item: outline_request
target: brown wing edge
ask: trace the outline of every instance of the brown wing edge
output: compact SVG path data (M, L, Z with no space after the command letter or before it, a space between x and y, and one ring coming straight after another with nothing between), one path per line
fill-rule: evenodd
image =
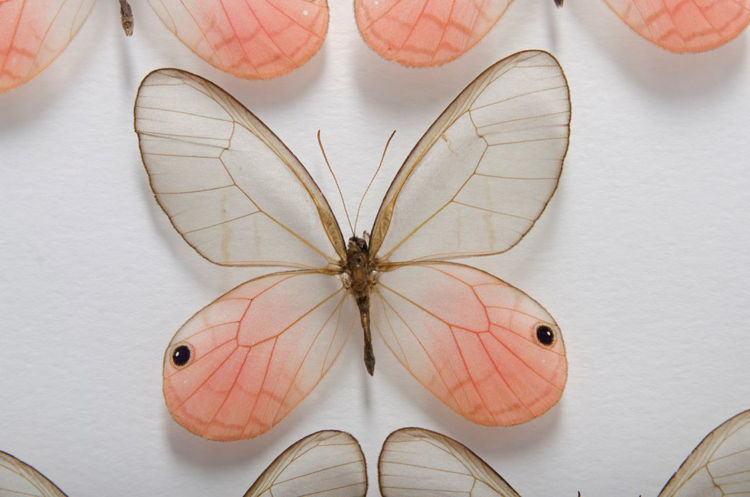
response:
M466 446L459 442L441 433L424 428L414 427L406 427L394 431L390 433L384 442L378 461L378 482L381 493L383 495L382 469L384 449L387 443L395 436L401 434L424 434L438 439L457 450L464 455L472 456L482 463L491 475L496 476L501 483L507 486L506 491L510 491L514 497L520 497L513 487L482 458Z
M235 119L241 121L246 120L254 127L262 130L265 134L254 134L270 148L287 166L298 179L310 196L316 206L317 212L331 245L342 261L346 261L346 247L343 236L329 204L318 185L298 158L268 126L234 97L214 83L196 74L176 68L161 68L150 71L142 80L137 91L133 107L133 113L134 119L133 128L139 140L139 152L142 164L147 175L150 189L154 191L152 182L145 165L145 161L140 145L140 135L137 130L137 104L141 88L152 75L159 73L164 73L173 77L186 78L205 86L212 92L217 101L227 113ZM216 263L205 257L186 239L180 234L183 239L203 258L217 265L233 267L236 265ZM155 200L167 216L175 231L180 233L162 205L154 193ZM285 155L296 163L289 164L283 159ZM279 266L274 264L265 264L259 263L252 266Z
M37 470L31 465L19 459L7 452L0 450L0 460L7 460L14 468L18 469L20 474L28 481L35 484L40 483L48 487L44 489L46 495L58 497L68 497L65 493L50 480Z
M481 92L480 85L485 77L500 66L514 58L527 54L531 55L544 54L548 56L557 64L565 81L569 104L568 137L570 136L570 124L572 117L572 105L570 105L570 86L567 78L557 58L548 51L531 49L517 52L494 63L472 80L454 99L430 126L410 152L394 178L386 193L375 219L371 232L370 257L374 259L387 233L397 198L409 177L426 153L437 139L436 136L432 141L428 141L428 136L438 126L445 129L452 125L465 111ZM568 138L565 151L561 159L560 174L553 190L539 215L524 233L520 237L517 242L504 251L509 250L519 243L533 227L544 212L549 202L554 195L559 185L559 178L562 174L570 143ZM408 170L406 166L414 159L415 165ZM483 255L492 255L502 252L491 252ZM473 93L475 98L470 99Z
M366 468L366 459L362 450L361 446L356 438L346 431L336 430L320 430L304 437L290 445L269 464L243 496L244 497L251 497L253 493L258 491L258 487L261 485L263 477L277 464L284 459L287 454L292 451L298 446L311 439L326 434L330 434L331 436L342 435L352 440L356 445L365 469L363 476L364 478L365 488L362 497L366 496L369 485Z
M750 423L750 408L733 416L725 421L708 433L683 461L677 470L670 478L658 494L658 497L662 497L669 488L672 483L676 484L680 481L685 481L692 475L688 473L694 465L690 464L696 460L702 460L701 468L708 461L720 444L726 440L726 438L737 425L744 422L744 424Z

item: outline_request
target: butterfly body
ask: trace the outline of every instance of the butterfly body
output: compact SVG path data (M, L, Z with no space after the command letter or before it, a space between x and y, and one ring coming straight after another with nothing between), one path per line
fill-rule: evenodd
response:
M347 255L345 267L346 285L356 302L364 335L364 362L369 374L373 376L375 360L372 344L372 338L370 324L370 293L376 281L376 274L375 267L371 260L367 242L364 238L354 236L349 239L347 250Z

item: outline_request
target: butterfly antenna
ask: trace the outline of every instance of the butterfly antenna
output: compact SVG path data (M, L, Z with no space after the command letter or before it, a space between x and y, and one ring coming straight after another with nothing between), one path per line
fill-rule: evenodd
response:
M389 145L392 139L396 132L396 130L394 130L389 137L387 141L384 149L382 154L380 162L375 172L371 178L362 196L358 205L357 212L355 217L354 230L356 235L356 229L358 222L358 220L364 199L380 170L383 164L385 155Z
M336 176L334 172L331 167L321 141L321 133L318 129L317 135L317 139L324 158L326 164L332 176L338 191L343 208L347 218L348 223L352 231L353 237L355 232L353 227L351 221L344 199L343 194Z

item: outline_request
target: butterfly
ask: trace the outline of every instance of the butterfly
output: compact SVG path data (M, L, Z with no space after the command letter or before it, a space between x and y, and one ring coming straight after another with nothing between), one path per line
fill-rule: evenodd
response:
M484 461L464 445L442 434L419 428L405 428L394 432L387 438L383 446L378 463L380 490L383 497L412 497L416 495L432 495L450 491L451 495L480 496L521 497L512 487ZM664 486L658 497L750 496L750 409L736 415L715 428L696 447Z
M348 433L331 430L327 430L311 434L293 444L277 457L246 492L243 497L300 497L308 495L314 495L322 497L364 497L367 489L367 480L365 460L358 442ZM67 497L56 485L31 466L9 454L0 451L0 496Z
M158 69L144 78L135 101L135 124L141 155L155 198L183 239L208 261L224 266L275 266L289 269L250 280L220 297L189 319L177 332L166 350L163 368L163 394L172 417L191 432L210 439L231 440L256 437L278 423L317 385L336 359L358 320L364 334L364 363L372 375L375 361L371 338L373 330L414 377L455 412L476 423L495 426L522 423L544 413L560 399L567 377L567 363L561 331L552 316L527 294L492 275L452 259L505 252L517 244L534 225L556 189L569 139L570 105L568 84L556 58L543 51L524 51L495 63L468 85L431 126L410 153L388 189L369 234L345 240L326 198L305 168L279 138L238 101L208 80L177 69Z
M328 24L328 8L326 0L149 0L150 4L167 28L195 53L220 70L245 78L270 78L286 73L303 64L318 51L326 35ZM66 47L84 23L96 0L0 0L0 92L14 88L30 80L44 70ZM126 0L119 0L125 34L132 34L133 17Z
M382 56L408 66L435 66L451 61L469 50L489 32L511 4L511 0L486 0L479 2L464 2L456 0L355 0L355 16L360 33L368 45ZM750 23L750 0L605 0L606 4L631 28L642 37L661 47L674 52L699 52L718 47L737 36ZM554 0L559 7L563 0Z

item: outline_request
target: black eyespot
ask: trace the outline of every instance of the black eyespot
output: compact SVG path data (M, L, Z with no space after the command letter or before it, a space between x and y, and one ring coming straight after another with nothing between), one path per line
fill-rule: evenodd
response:
M186 365L189 361L191 357L191 350L188 346L183 344L175 348L172 353L172 361L176 367L180 367Z
M545 346L550 346L554 343L555 339L555 335L553 330L550 326L543 324L539 324L536 329L536 336L539 343Z

